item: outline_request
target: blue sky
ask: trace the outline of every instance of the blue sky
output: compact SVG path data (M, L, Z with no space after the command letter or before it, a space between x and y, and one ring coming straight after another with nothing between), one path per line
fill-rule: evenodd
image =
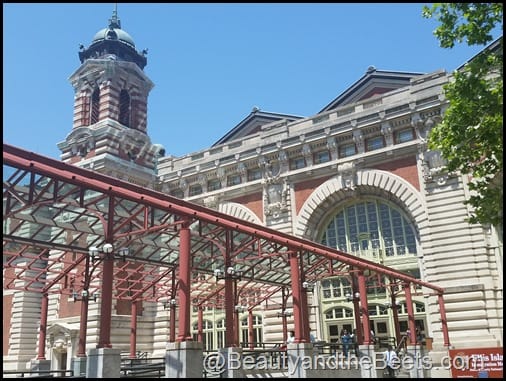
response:
M261 3L211 4L183 3L148 4L118 3L118 13L122 28L133 37L137 50L148 48L148 63L144 71L155 84L148 99L148 133L153 143L163 144L168 155L178 156L208 148L245 118L255 106L265 111L307 116L312 116L364 75L369 66L374 65L377 69L428 73L442 68L451 72L481 50L481 46L468 47L464 42L451 49L442 49L433 33L438 22L421 17L423 3L390 4L386 3L354 3L291 4ZM81 65L78 56L79 44L89 46L96 32L106 27L114 9L114 3L33 4L3 3L3 110L4 142L54 158L61 158L57 145L71 132L74 94L68 78Z

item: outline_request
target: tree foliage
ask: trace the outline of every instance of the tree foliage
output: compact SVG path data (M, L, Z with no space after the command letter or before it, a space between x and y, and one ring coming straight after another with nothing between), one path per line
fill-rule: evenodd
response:
M469 185L472 194L466 202L473 208L473 214L469 220L472 223L491 224L497 226L503 225L503 70L502 37L454 72L452 79L444 87L445 98L450 102L441 123L433 127L429 135L429 148L440 151L447 162L447 169L469 175L472 179ZM442 48L451 48L465 40L468 45L486 45L493 40L491 33L493 29L500 26L502 31L503 5L499 3L434 3L431 8L423 6L423 17L428 18L434 17L441 23L434 32Z

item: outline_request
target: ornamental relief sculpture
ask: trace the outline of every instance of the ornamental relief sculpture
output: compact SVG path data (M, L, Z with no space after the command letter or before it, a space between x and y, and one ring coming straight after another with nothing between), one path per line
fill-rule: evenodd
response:
M266 181L263 186L264 202L264 212L266 216L271 216L275 218L279 217L281 213L288 210L287 205L287 201L288 187L286 179L275 179L277 180Z
M79 127L72 131L67 137L67 143L73 155L79 155L83 157L89 152L95 148L95 139L93 135L93 131L87 127Z
M281 213L288 210L287 205L288 186L286 179L280 178L281 168L279 163L272 164L270 161L265 161L264 168L263 192L264 212L266 216L271 216L277 219Z

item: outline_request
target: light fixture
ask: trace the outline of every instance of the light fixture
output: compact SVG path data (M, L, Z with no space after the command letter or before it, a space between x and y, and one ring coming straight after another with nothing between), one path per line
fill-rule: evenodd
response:
M393 304L389 301L387 301L384 303L384 307L387 308L398 308L400 305L401 304L400 301L396 300L395 303L395 305L391 305Z
M236 305L235 307L235 311L240 313L245 311L247 308L247 306L241 305Z
M163 304L163 306L165 310L169 309L172 306L176 307L177 302L175 298L173 298L166 300Z
M302 284L302 288L306 289L307 291L312 292L314 289L314 283L309 282L305 281Z
M77 291L74 290L72 293L73 300L74 302L87 300L91 299L89 297L89 291L87 290L83 290L80 295ZM100 293L96 292L94 294L93 292L92 298L95 302L96 301Z
M356 300L359 300L360 298L360 293L358 292L356 292L353 296L349 293L348 292L345 296L348 302Z
M102 249L97 248L99 247L94 246L90 247L88 252L91 259L93 261L100 259L101 255L99 254L104 254L105 257L109 256L113 251L113 245L109 243L107 243L103 245ZM126 256L128 256L130 251L129 248L123 247L117 251L117 253L124 261L126 258Z
M243 272L242 270L238 270L231 266L227 267L226 272L220 269L215 269L214 272L214 276L218 279L216 280L229 278L230 279L240 279L242 276Z

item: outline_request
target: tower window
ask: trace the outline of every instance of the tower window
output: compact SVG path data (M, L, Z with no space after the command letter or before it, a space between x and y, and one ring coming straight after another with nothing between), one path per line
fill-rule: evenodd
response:
M130 96L128 93L128 91L123 89L120 94L119 116L119 122L125 126L130 127Z
M93 91L91 99L91 116L90 121L91 119L91 124L94 124L98 122L99 118L99 108L100 92L98 87Z

